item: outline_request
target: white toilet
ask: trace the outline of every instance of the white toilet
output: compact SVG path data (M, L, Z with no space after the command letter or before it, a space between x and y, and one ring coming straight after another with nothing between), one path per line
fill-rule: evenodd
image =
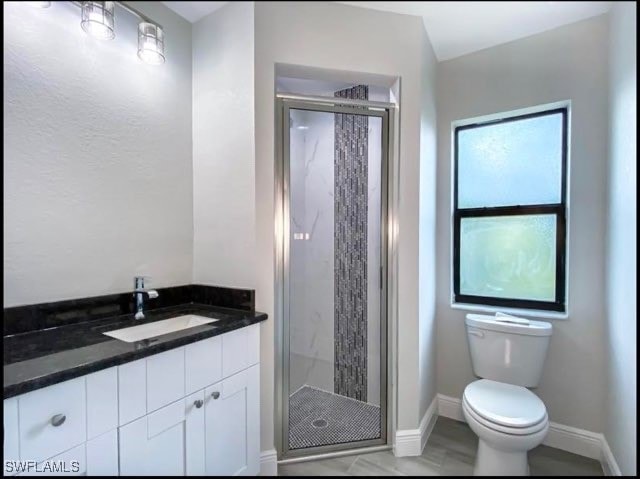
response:
M504 315L500 317L474 314L468 314L465 320L474 374L481 378L469 384L465 389L462 401L463 414L470 427L478 436L479 442L474 471L474 475L528 475L527 452L542 443L548 431L549 422L544 403L529 389L538 386L552 331L551 323L525 320Z

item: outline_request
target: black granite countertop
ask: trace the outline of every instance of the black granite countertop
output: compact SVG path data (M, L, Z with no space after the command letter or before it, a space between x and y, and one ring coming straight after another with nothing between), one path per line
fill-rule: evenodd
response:
M267 319L267 314L191 303L146 312L145 320L135 321L132 314L78 323L3 337L4 359L4 399L158 353L254 324ZM185 314L194 314L218 319L218 321L140 341L129 343L106 336L103 332L130 327L179 316Z

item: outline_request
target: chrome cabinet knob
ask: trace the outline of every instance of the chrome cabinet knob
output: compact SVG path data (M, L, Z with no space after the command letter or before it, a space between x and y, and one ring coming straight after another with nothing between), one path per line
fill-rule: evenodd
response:
M55 427L61 426L65 421L66 420L66 416L62 414L55 414L51 419L51 424Z
M213 398L214 399L218 399L220 396L220 392L216 391L211 394L211 395Z
M199 409L200 408L203 406L203 400L202 400L199 399L194 402L194 406Z

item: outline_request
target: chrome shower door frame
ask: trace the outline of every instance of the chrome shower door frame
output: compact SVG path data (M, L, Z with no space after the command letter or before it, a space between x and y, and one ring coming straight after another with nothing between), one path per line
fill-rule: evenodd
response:
M395 104L339 98L317 97L280 94L276 96L275 111L276 115L275 222L276 226L275 277L276 380L275 389L275 414L276 444L279 460L292 459L387 445L393 419L388 412L389 403L394 403L388 381L391 365L389 359L389 313L393 315L388 303L388 265L393 256L393 246L389 240L392 229L390 217L389 192L395 189L390 179L391 150ZM381 205L380 232L381 238L380 258L381 262L380 315L380 392L381 436L375 439L289 450L289 434L290 312L289 281L291 228L290 223L290 115L291 109L331 113L353 114L381 118L382 123L381 194Z

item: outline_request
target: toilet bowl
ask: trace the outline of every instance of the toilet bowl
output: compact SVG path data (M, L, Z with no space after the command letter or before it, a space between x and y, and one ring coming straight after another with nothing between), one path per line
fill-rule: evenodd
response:
M544 403L529 388L537 387L542 376L543 366L553 329L550 323L496 313L496 316L467 314L465 323L474 375L480 379L473 382L466 387L463 395L462 406L465 419L479 439L474 475L528 475L527 452L542 443L549 429L549 421Z
M480 440L473 475L528 475L527 452L542 443L549 429L549 421L544 403L533 393L524 387L485 379L480 379L469 384L465 389L462 401L463 414L470 427Z

